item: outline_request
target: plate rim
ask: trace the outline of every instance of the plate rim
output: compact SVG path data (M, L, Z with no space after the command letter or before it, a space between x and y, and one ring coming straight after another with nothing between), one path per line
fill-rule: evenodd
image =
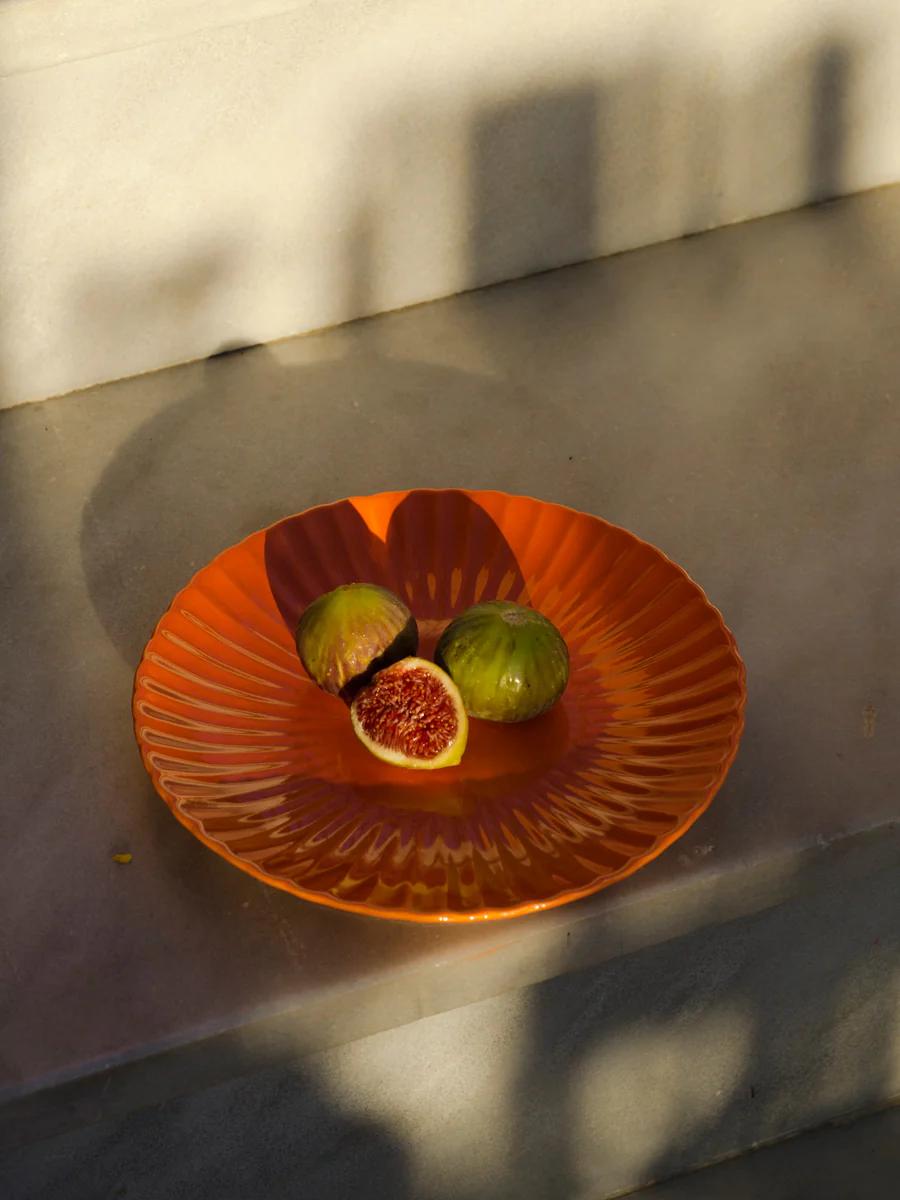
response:
M314 505L282 517L223 548L197 570L174 595L156 623L143 648L134 674L131 705L133 730L143 764L157 793L180 824L219 857L266 885L312 903L357 915L411 924L468 925L488 921L509 919L551 909L592 896L627 878L656 859L685 834L708 809L721 788L738 753L746 721L747 691L747 671L735 637L718 608L709 598L702 586L679 564L656 545L601 516L556 501L489 488L431 487L388 490L348 496ZM179 809L160 782L159 772L148 760L138 728L138 693L141 673L149 649L159 633L162 623L200 576L227 555L278 526L312 512L358 501L380 500L395 496L405 498L414 493L435 494L460 493L475 501L488 495L503 501L523 501L548 506L600 523L656 554L694 588L721 631L738 668L736 720L729 744L715 777L701 802L682 823L661 837L654 847L611 873L582 887L565 889L551 897L501 908L478 909L471 912L435 911L424 913L398 910L364 902L347 901L322 892L311 891L257 867L205 833L199 823Z

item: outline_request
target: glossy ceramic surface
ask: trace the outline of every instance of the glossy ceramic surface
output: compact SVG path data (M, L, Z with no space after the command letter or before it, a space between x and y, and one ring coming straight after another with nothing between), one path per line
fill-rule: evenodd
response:
M344 500L284 520L220 554L176 596L147 646L136 676L133 709L139 747L157 790L180 821L220 855L262 880L315 902L376 916L423 921L468 921L518 915L586 896L634 872L679 837L708 806L737 751L745 699L744 670L731 634L696 584L657 549L596 517L532 499L495 493L448 490L390 493ZM377 582L404 597L420 624L420 653L429 656L445 623L478 599L505 598L534 606L559 626L571 653L571 681L559 705L534 721L507 727L473 719L464 762L440 772L410 772L378 762L356 739L345 703L315 688L298 660L292 632L305 605L330 588L356 580Z

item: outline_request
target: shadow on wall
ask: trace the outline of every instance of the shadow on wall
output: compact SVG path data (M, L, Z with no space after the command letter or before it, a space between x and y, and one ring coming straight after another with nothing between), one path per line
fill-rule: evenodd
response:
M852 92L853 72L856 67L853 54L846 45L835 42L823 47L818 57L814 74L812 111L813 117L810 145L808 194L810 201L823 201L841 194L845 187L844 173L847 148L847 128L849 124L848 102Z
M514 101L506 101L478 114L472 124L469 148L471 189L469 279L473 287L595 257L596 196L600 190L596 153L601 122L600 97L595 86L586 83L578 87L529 93ZM508 218L512 212L521 214L515 221Z
M593 434L565 407L506 382L505 371L526 349L498 321L488 326L473 306L460 311L490 368L477 372L393 355L389 320L354 327L352 350L327 362L304 365L302 346L293 365L266 347L186 370L194 389L154 415L119 447L84 506L81 536L82 564L94 606L109 637L130 667L173 592L220 548L286 514L339 496L339 480L352 479L356 493L399 487L484 485L540 494L563 462L574 459L564 501L597 494L597 476L607 468L622 488L638 486L609 462L579 462L577 451ZM703 1040L679 1040L680 1032L725 976L743 997L730 1059L721 1067L719 1091L699 1097L691 1091L690 1052L671 1070L655 1066L646 1080L622 1080L631 1100L647 1089L647 1111L661 1113L654 1150L633 1166L632 1183L669 1175L722 1150L717 1131L726 1127L765 1137L753 1114L757 1075L776 1080L779 1054L791 1055L769 1023L773 995L742 976L745 946L731 926L714 939L717 956L672 949L665 1005L621 982L636 966L625 959L571 985L564 980L536 989L520 1074L510 1094L516 1152L508 1168L477 1192L478 1200L604 1196L603 1146L613 1155L622 1120L639 1126L643 1112L592 1111L588 1060L615 1059L626 1039L644 1039L658 1064L669 1041L703 1055ZM255 1187L269 1195L327 1200L351 1194L405 1200L465 1200L463 1184L412 1184L401 1137L368 1118L347 1115L303 1070L258 1087L250 1079L198 1106L181 1102L129 1121L86 1169L130 1197L155 1196L153 1177L136 1175L131 1147L149 1137L168 1163L191 1162L202 1144L231 1147L209 1175L192 1177L187 1195L243 1196ZM582 257L603 240L602 215L622 197L604 198L604 162L631 152L605 136L606 116L640 97L647 148L663 144L659 128L672 118L664 73L643 67L638 86L541 90L476 114L471 127L471 281L482 282L486 257L493 277ZM818 49L811 76L807 196L821 200L840 190L853 53L839 41ZM678 190L700 224L715 224L727 137L716 115L728 96L703 95L696 139L678 166L643 156L636 168L648 189L669 189L658 201L670 206ZM811 960L807 980L817 993L808 1062L822 1065L813 1044L839 1038L847 1004L870 1003L882 974L872 973L869 943L835 969ZM375 303L380 232L374 214L361 204L348 222L345 287L350 310ZM866 1046L858 1067L877 1085L894 1045L887 1020L881 1041ZM178 511L191 523L192 537L166 541L159 514ZM528 458L508 451L504 431L512 424L530 429ZM592 415L599 425L615 416L618 398L598 397ZM581 1126L593 1147L583 1166L574 1131ZM617 297L610 293L598 320L617 321ZM680 1122L664 1114L694 1105L694 1123ZM639 378L625 403L639 407L646 398ZM119 605L124 587L139 594L138 606ZM116 295L115 283L104 279L96 295ZM766 764L744 761L745 779ZM297 904L290 917L301 925L308 914ZM518 221L503 221L515 198ZM255 407L248 446L247 403ZM71 1197L98 1193L79 1190L69 1177ZM216 269L207 264L201 273L214 284ZM432 444L421 444L426 418ZM709 182L698 200L697 177Z

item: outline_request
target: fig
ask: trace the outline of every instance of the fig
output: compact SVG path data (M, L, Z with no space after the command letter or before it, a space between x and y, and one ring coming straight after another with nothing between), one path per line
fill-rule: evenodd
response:
M537 611L510 602L494 600L475 604L453 620L442 633L435 652L436 661L456 683L469 716L500 722L519 722L531 719L550 709L560 698L568 682L569 658L565 641L553 623Z
M418 629L411 612L399 598L387 589L373 584L360 582L343 585L317 598L303 612L296 630L296 644L301 661L311 678L324 690L348 700L380 670L403 658L415 654L418 647Z
M361 742L378 758L393 765L415 769L434 769L456 765L462 758L467 742L468 722L464 706L458 690L448 675L433 663L416 657L408 657L376 674L371 682L356 695L351 705L352 725Z

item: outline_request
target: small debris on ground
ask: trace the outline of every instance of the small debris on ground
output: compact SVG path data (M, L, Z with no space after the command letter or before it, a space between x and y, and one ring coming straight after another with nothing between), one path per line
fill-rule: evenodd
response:
M131 863L133 859L133 854L127 852L113 854L111 857L113 861L119 864L127 864Z

